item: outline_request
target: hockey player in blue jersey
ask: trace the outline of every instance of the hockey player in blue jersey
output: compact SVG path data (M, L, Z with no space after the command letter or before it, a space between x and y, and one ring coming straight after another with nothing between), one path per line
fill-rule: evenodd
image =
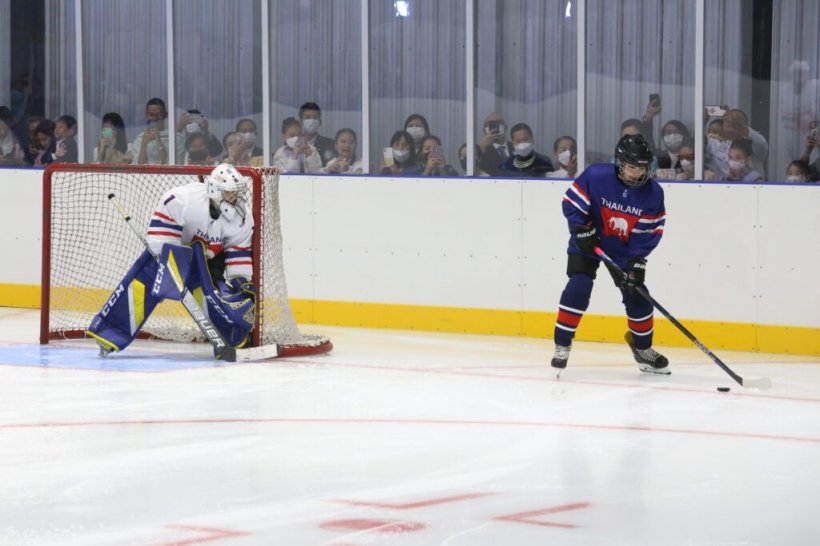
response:
M595 254L594 248L598 246L626 272L626 279L610 269L610 274L621 291L627 316L628 328L625 338L641 371L662 374L670 374L668 359L652 348L653 324L653 305L633 289L637 286L643 286L648 256L661 240L665 222L664 194L661 186L652 179L652 153L643 135L624 135L618 142L615 152L615 164L594 164L587 168L573 183L564 195L562 206L570 231L567 272L569 279L561 295L554 337L556 346L551 365L559 372L566 368L575 332L588 305L597 271L601 261Z

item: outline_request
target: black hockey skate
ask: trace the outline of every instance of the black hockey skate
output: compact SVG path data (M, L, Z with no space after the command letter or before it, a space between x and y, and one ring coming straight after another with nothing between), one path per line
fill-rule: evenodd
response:
M556 378L560 377L561 371L567 367L568 360L571 348L566 346L556 345L554 354L551 362L551 366L556 369Z
M631 333L626 331L624 338L631 350L641 372L668 375L672 374L669 368L669 362L667 358L656 351L653 348L641 349L636 348L633 344Z

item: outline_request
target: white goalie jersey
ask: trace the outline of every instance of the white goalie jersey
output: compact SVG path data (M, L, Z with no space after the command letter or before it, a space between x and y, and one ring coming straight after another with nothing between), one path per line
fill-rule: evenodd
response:
M179 244L187 244L197 241L203 241L207 247L207 257L210 259L223 252L225 253L225 279L236 277L251 279L253 270L252 239L254 225L252 214L247 202L241 201L236 204L231 214L222 213L215 221L210 214L210 201L206 184L197 181L171 190L164 194L159 204L151 216L147 233L147 241L152 251L158 255L164 243Z

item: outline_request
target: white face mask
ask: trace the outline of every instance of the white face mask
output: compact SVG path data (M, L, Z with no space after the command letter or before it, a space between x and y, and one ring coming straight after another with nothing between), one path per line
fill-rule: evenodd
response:
M679 149L682 144L683 140L683 135L678 133L671 133L673 134L668 134L663 137L665 145L668 149L675 150Z
M306 119L302 121L303 130L307 133L310 134L316 134L320 125L320 120L316 119Z
M800 175L791 175L786 177L786 181L789 182L805 182L808 180L807 179Z
M689 170L694 168L694 161L690 160L680 160L681 167L685 170Z
M406 129L408 133L412 136L415 142L418 143L426 134L424 127L413 126Z
M746 166L746 161L730 160L728 161L730 169L737 172L745 170Z
M521 157L525 157L529 155L532 151L533 147L533 142L522 142L515 145L514 150L515 148L515 155Z
M239 134L249 148L255 146L257 134L250 132L243 132Z
M563 165L567 165L570 161L572 156L572 154L571 150L567 149L559 153L557 157L558 157L559 162Z
M410 153L409 150L399 150L393 149L393 153L395 161L399 163L402 163L408 159Z
M291 148L295 148L298 142L299 138L298 136L293 136L288 138L287 137L286 142L287 146Z

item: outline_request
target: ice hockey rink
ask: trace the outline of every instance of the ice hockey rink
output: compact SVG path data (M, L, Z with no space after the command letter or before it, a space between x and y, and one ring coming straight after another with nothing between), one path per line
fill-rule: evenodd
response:
M304 326L303 331L328 333L336 346L331 355L239 365L214 363L208 346L139 342L121 354L103 359L88 341L37 345L39 313L34 310L0 309L0 545L136 545L140 546L353 545L815 545L820 543L820 362L819 358L716 351L740 376L771 378L774 387L766 391L744 390L696 348L663 348L674 368L671 377L641 375L625 345L577 342L568 368L558 382L548 365L552 340Z

